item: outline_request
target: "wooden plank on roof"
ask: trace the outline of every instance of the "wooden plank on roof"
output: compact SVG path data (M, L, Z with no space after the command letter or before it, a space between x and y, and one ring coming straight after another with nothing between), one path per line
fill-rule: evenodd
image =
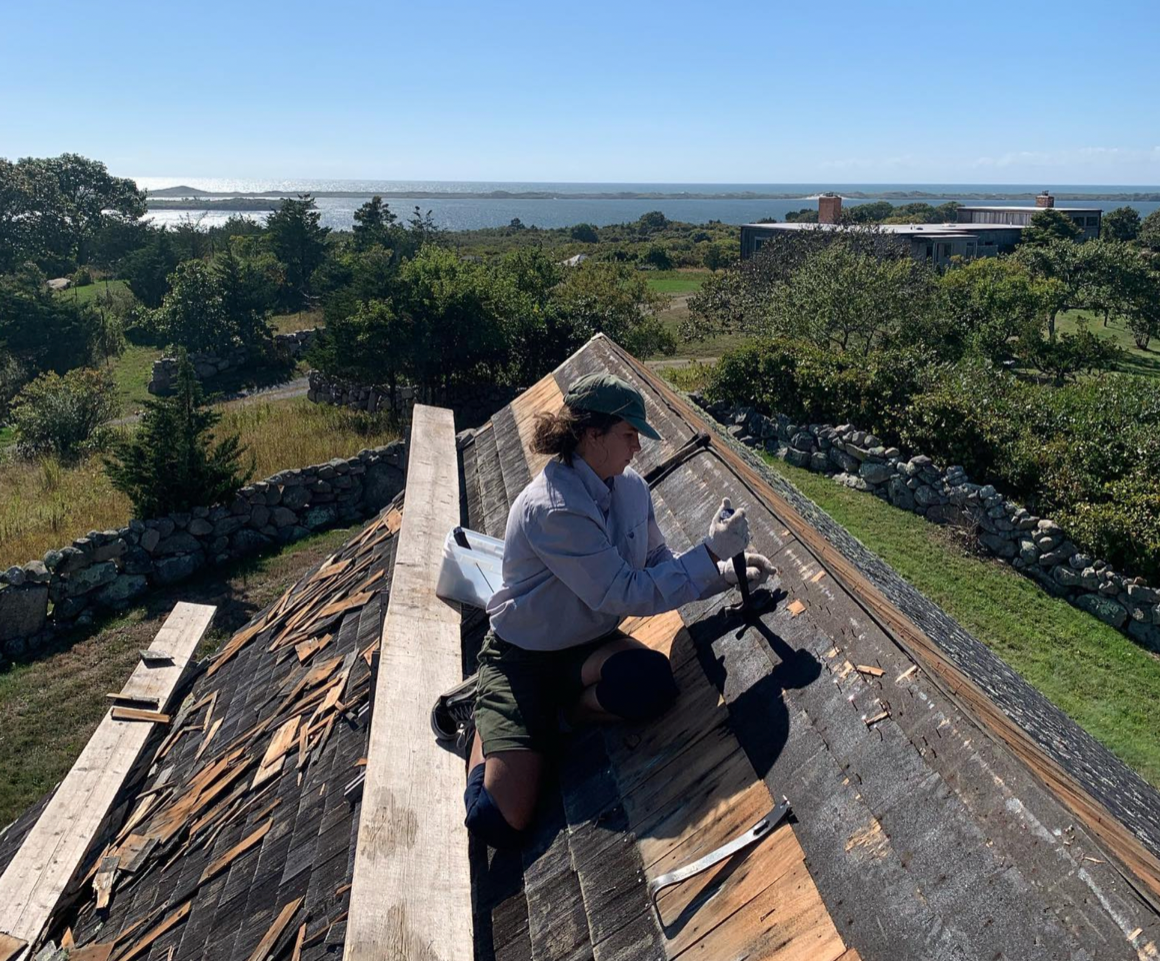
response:
M11 961L19 956L20 954L27 945L25 941L0 933L0 961Z
M417 404L413 416L406 498L385 622L374 699L382 709L373 711L344 952L347 961L378 959L468 958L473 956L472 912L467 833L462 823L463 764L457 756L438 747L429 730L428 711L436 696L461 680L460 610L435 596L445 534L459 522L459 485L452 412Z
M535 479L551 456L532 453L532 439L534 435L537 415L557 412L563 404L563 396L553 374L548 374L528 390L515 399L510 406L517 430L520 445L524 449L531 477Z
M279 938L290 922L304 899L300 897L286 904L270 928L263 937L251 955L249 961L265 961L272 952Z
M35 943L99 833L124 780L142 752L154 725L114 720L109 711L0 878L0 932ZM136 697L155 698L162 709L166 708L185 668L214 616L215 607L178 602L149 649L169 659L158 667L139 662L122 692Z

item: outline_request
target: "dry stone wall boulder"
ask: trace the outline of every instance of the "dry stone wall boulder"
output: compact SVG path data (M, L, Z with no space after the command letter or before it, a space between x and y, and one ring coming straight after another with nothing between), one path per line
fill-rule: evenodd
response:
M223 353L196 352L189 355L199 379L204 381L230 370L246 366L252 359L255 353L247 347L240 346ZM285 356L297 362L315 342L317 327L273 336L275 355ZM154 362L150 381L146 388L152 395L163 395L171 393L175 387L178 364L178 358L167 355Z

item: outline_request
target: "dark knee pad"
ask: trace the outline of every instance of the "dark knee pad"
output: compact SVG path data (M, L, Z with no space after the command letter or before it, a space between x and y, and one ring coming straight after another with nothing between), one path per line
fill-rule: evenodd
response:
M494 800L484 786L485 764L478 764L470 774L464 796L466 815L464 824L470 832L493 848L500 849L513 849L521 847L523 842L523 833L515 829L506 821Z
M601 706L610 713L631 721L645 720L661 714L672 704L678 693L668 658L663 653L645 648L630 648L611 655L602 667L601 678L596 687L596 697Z

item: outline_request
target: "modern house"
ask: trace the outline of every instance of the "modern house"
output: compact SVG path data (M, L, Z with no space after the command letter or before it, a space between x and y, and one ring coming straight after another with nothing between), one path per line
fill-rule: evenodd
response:
M993 256L1012 251L1037 210L1053 208L1069 215L1083 231L1082 240L1099 237L1102 215L1101 208L1054 208L1054 197L1045 191L1036 197L1036 206L965 206L958 209L956 223L926 224L883 224L877 229L909 242L911 257L945 267L954 256L969 259L981 256ZM748 260L773 236L785 232L822 229L841 230L847 227L841 223L842 200L840 196L829 194L819 196L819 218L816 224L803 222L746 224L741 227L741 257Z
M1008 225L1026 227L1035 213L1043 209L1055 209L1068 215L1083 230L1082 240L1099 238L1102 216L1102 208L1074 207L1056 207L1054 197L1046 191L1036 197L1036 206L963 206L957 210L958 224L983 225Z

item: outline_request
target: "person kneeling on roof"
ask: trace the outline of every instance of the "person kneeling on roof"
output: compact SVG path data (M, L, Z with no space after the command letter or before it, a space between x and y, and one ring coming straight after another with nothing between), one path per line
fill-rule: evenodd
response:
M629 465L641 447L639 437L660 438L646 420L643 397L635 387L612 375L598 374L582 377L568 392L559 413L538 417L532 449L554 457L511 505L505 535L502 586L487 604L491 628L480 650L466 804L466 827L479 838L496 848L518 847L534 815L545 757L560 731L583 723L646 720L665 712L678 693L667 657L616 629L622 617L656 615L723 591L738 583L730 559L744 551L750 538L745 513L724 500L703 543L677 556L670 551L656 522L649 487ZM747 580L754 589L777 571L766 557L746 553Z

